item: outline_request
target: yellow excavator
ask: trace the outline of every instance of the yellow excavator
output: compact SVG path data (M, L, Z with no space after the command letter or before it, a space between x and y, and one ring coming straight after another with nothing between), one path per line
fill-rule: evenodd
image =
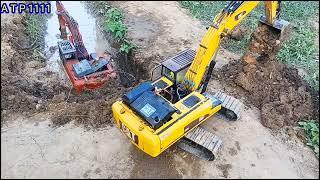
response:
M112 106L113 115L118 128L128 137L134 145L152 157L156 157L172 145L176 143L181 148L199 157L210 161L214 159L223 141L213 133L199 125L218 112L223 114L228 118L232 120L240 119L241 105L240 101L221 92L211 93L206 92L207 86L215 65L215 57L218 51L221 38L230 33L259 3L259 1L231 1L225 7L213 20L202 40L197 51L187 49L164 61L152 71L151 81L144 82L123 95L122 99L114 103ZM280 33L287 27L289 23L279 18L280 12L280 1L265 1L265 16L260 17L261 22L271 27L272 31L276 31ZM154 71L159 68L161 71L161 76L153 82Z

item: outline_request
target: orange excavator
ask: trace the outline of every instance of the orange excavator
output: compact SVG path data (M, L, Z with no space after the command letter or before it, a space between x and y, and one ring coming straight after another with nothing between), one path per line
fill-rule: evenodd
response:
M57 12L60 28L59 28L61 35L62 41L58 42L59 55L67 75L73 86L78 94L85 89L95 90L101 87L111 78L115 78L116 74L111 64L111 55L105 52L103 53L93 53L89 54L86 49L83 42L82 37L79 30L78 24L69 14L64 7L61 1L56 1ZM68 29L71 35L68 35L67 30Z

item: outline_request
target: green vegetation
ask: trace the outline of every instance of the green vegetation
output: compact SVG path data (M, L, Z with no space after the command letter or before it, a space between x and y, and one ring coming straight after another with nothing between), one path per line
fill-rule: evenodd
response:
M25 31L26 35L30 38L30 46L28 47L19 47L23 50L27 50L29 51L33 54L32 55L30 59L42 62L45 62L45 59L42 53L41 53L44 49L45 45L44 41L46 30L46 21L49 15L42 15L28 14L25 18Z
M44 27L43 23L44 21L44 17L40 15L31 15L31 14L26 17L26 30L27 34L31 37L32 40L36 40L40 37L44 35Z
M120 52L126 53L127 54L133 50L136 46L131 42L130 41L125 39L127 32L127 27L123 22L124 16L122 11L116 8L110 8L105 15L105 17L104 28L113 35L116 40L116 41L121 43L120 48Z
M307 121L299 122L299 125L305 130L307 137L307 145L309 145L314 151L319 158L319 122L318 122L314 120L311 120Z
M121 45L120 50L122 52L124 52L128 54L133 48L137 48L136 47L132 42L125 40L124 41Z
M46 31L46 21L49 16L52 16L49 14L44 14L38 15L40 14L34 14L26 13L27 15L25 20L26 26L25 32L28 34L32 41L33 40L35 42L40 40L41 41L44 39ZM33 3L46 3L49 1L30 1ZM26 12L28 11L27 9Z
M318 49L315 39L319 32L319 30L314 27L315 22L313 22L319 18L319 2L313 1L282 1L282 5L281 18L282 18L290 22L293 27L293 31L291 37L283 46L278 55L278 59L292 66L303 69L308 73L305 77L306 81L316 90L319 90L319 74ZM180 4L185 8L189 10L193 17L200 19L207 26L219 12L223 9L227 2L219 1L210 2L190 1L181 1ZM223 47L233 52L242 53L246 50L250 37L249 32L242 40L238 41L231 39L224 40L221 44ZM256 28L260 16L264 14L264 3L260 3L244 20L240 25L247 27L252 31Z

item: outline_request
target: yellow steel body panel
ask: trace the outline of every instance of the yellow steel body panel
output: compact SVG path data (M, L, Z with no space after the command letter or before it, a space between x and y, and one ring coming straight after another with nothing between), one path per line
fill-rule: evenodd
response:
M172 86L173 84L173 82L164 76L161 77L161 78L153 82L153 84L157 83L157 82L162 80L163 81L167 84L168 84L167 87L163 88L165 89Z
M137 115L126 105L121 101L115 102L112 106L113 115L119 129L121 129L121 122L132 132L138 137L138 144L136 144L134 140L130 138L132 143L140 149L151 156L155 157L165 150L185 135L185 134L198 125L203 122L221 109L221 105L212 108L212 101L204 96L197 92L193 92L187 96L176 103L171 105L175 107L180 110L180 114L176 113L172 116L173 118L158 129L156 131L151 128ZM199 97L201 101L190 108L183 105L182 101L192 95Z
M269 24L273 24L276 19L277 11L277 7L278 9L279 5L278 1L265 1L265 12L267 20L267 21Z

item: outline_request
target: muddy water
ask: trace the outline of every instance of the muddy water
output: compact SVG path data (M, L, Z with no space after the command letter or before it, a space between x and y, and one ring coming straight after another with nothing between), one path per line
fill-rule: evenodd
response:
M85 6L84 2L74 1L62 1L63 5L70 15L77 21L82 38L86 48L87 48L88 53L94 52L104 46L103 43L106 44L106 42L100 39L101 34L97 28L96 20L88 11ZM62 74L64 73L60 67L59 68L58 60L60 60L58 51L57 46L57 41L61 41L59 27L58 17L56 13L56 8L55 1L51 1L53 15L48 19L47 26L47 34L45 38L46 46L46 54L48 59L47 66L48 70Z

